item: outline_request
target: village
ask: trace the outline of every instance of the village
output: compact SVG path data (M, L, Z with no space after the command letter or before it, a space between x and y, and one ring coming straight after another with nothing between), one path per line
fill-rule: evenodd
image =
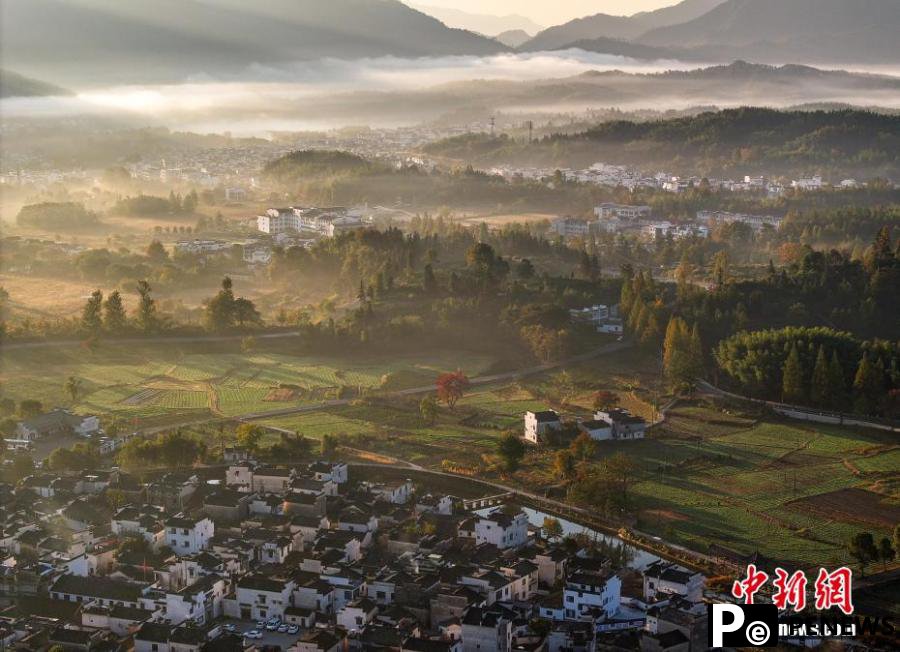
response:
M137 652L280 649L301 652L386 649L432 652L588 651L640 645L641 649L679 652L702 647L706 640L705 576L696 572L546 515L485 499L466 499L430 490L426 480L361 481L343 460L272 466L255 462L244 448L228 447L223 466L161 473L146 481L117 469L63 477L39 472L2 489L4 558L0 580L0 598L10 606L0 615L0 631L5 649L43 649L114 650L132 645ZM525 417L534 434L553 425L545 412ZM616 434L635 423L610 414Z

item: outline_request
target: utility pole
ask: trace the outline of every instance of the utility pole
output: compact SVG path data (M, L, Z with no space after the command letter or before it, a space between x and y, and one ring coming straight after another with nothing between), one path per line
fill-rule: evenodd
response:
M491 138L494 138L495 132L495 116L492 115L490 118L490 134Z
M531 144L533 139L533 122L534 121L530 120L526 122L528 129L528 143Z

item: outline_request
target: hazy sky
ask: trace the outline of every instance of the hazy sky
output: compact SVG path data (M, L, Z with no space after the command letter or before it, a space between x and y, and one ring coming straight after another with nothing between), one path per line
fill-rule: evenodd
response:
M626 15L676 4L678 0L555 0L551 2L544 0L419 0L419 4L454 8L473 13L484 13L500 15L515 14L523 15L545 26L555 25L579 17L599 13Z

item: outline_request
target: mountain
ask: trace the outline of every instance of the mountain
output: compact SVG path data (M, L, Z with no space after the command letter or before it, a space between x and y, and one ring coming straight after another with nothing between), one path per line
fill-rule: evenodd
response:
M519 30L508 30L496 35L494 38L501 43L512 48L517 48L532 38L528 33L523 30L517 29Z
M529 143L521 139L473 133L437 141L422 148L428 154L484 167L501 164L570 167L583 167L597 161L668 170L672 172L716 176L760 172L777 175L816 172L839 177L895 176L900 170L900 117L854 110L832 111L780 111L763 108L742 107L668 120L637 122L620 120L602 123L580 133L551 135Z
M643 12L630 16L613 16L602 13L577 19L544 30L520 48L529 51L558 49L563 48L577 41L586 41L603 38L620 39L633 39L650 30L664 26L678 24L698 18L723 2L725 0L684 0L678 4L649 12Z
M0 98L19 97L40 97L70 95L71 92L58 86L24 76L8 70L0 69Z
M413 3L411 6L439 20L448 26L465 29L484 35L497 35L507 31L520 30L532 35L544 28L525 16L514 14L500 16L487 14L478 14L445 7L439 7Z
M900 63L900 1L891 0L728 0L703 15L681 24L657 27L637 39L641 44L659 47L693 48L697 53L716 52L730 58L738 57L770 62L798 61L838 63Z
M507 48L494 40L463 30L448 28L438 20L394 0L253 0L155 0L151 4L140 0L4 0L0 5L0 55L5 65L24 74L71 84L175 82L190 78L239 79L253 77L261 68L285 66L298 61L327 57L349 59L380 56L416 57L460 54L487 55L503 51Z
M642 60L661 60L668 59L686 61L691 61L697 57L692 51L675 48L656 47L619 39L605 38L587 40L581 40L570 43L558 49L578 48L586 51L625 57Z

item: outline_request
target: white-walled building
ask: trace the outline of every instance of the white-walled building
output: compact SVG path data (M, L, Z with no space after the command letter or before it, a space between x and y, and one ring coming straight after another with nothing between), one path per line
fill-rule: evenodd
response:
M524 438L528 441L535 444L540 444L544 436L551 431L559 431L562 426L559 415L553 410L545 410L536 412L529 411L525 413L524 422Z
M165 527L164 543L180 556L194 554L206 549L209 545L215 531L215 526L212 520L207 517L195 518L189 518L182 516L176 516L166 520Z
M502 511L496 511L487 516L479 517L475 523L475 535L476 543L493 545L501 549L520 547L527 542L528 534L528 519L526 514L520 511L514 515L510 515Z
M566 620L578 620L582 618L610 618L619 610L621 595L621 579L613 572L608 570L597 572L586 572L574 573L567 578L563 594L563 602Z

